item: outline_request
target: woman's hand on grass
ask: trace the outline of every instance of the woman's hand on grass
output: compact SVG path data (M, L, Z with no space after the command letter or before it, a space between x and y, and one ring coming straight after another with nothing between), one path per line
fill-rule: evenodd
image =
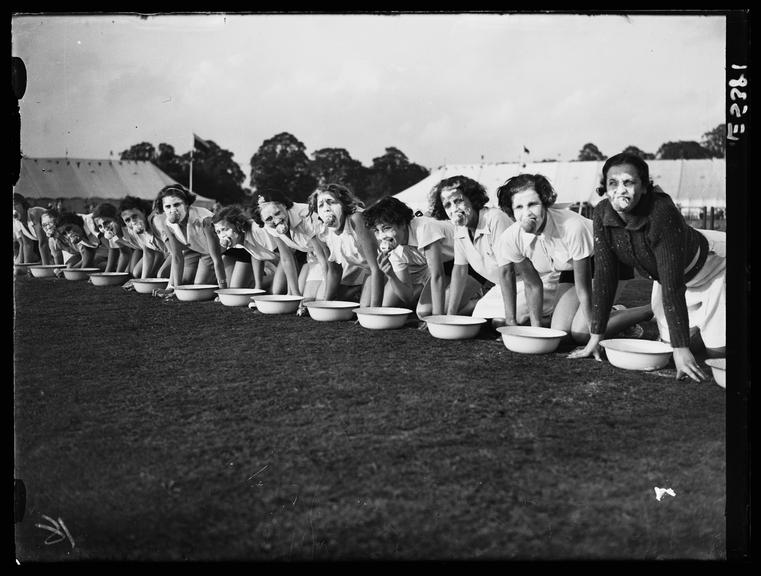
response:
M688 347L673 348L673 357L677 372L676 377L679 380L683 380L686 376L697 382L708 380L708 376L701 370Z
M599 343L601 339L601 335L591 334L588 342L586 346L578 348L569 353L567 357L572 359L585 358L592 356L596 361L601 362L602 360Z
M174 288L167 288L165 289L158 289L154 290L152 294L157 297L168 299L174 296Z

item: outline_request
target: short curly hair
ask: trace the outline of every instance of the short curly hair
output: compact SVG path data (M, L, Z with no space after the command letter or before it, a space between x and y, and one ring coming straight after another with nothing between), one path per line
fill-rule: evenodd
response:
M41 218L46 216L52 220L56 225L60 218L60 212L54 208L47 208L41 213Z
M228 222L239 234L246 234L251 228L251 220L242 206L238 205L231 205L223 208L216 212L212 217L212 223L215 224L224 221Z
M62 211L59 216L56 222L56 227L65 231L68 231L73 225L77 225L84 231L84 221L80 215L76 213L69 211Z
M381 223L396 225L406 225L410 223L415 216L414 212L407 204L392 196L385 196L363 211L363 216L366 226L371 229Z
M147 216L153 208L152 203L139 197L129 196L124 197L119 204L118 209L119 213L129 210L135 209Z
M441 192L447 189L455 189L460 191L470 202L476 212L479 212L489 201L488 195L483 185L476 181L466 176L458 175L444 179L432 188L429 197L430 215L439 220L449 220L441 200Z
M97 205L94 209L92 214L94 218L108 218L116 220L120 219L117 209L114 205L109 203L104 202Z
M317 198L320 193L329 193L342 205L344 213L348 215L355 213L360 208L364 208L364 203L358 198L354 194L348 187L341 184L331 183L317 189L311 193L308 199L309 213L311 215L317 213Z
M646 186L647 193L649 193L654 189L654 185L649 173L649 166L642 158L634 154L624 152L615 155L607 159L603 166L601 176L600 185L597 189L597 194L604 197L607 192L607 173L611 167L628 164L635 168L639 177Z
M158 213L163 213L163 198L170 196L175 196L182 199L188 207L196 200L196 195L180 184L164 186L159 192L153 203L154 210Z
M545 208L548 208L554 204L557 198L557 194L548 179L544 176L540 174L520 174L510 178L502 185L497 190L498 203L500 208L512 218L514 218L512 206L512 200L513 196L528 189L534 189L538 195Z
M288 210L293 207L294 203L289 197L279 190L273 189L266 189L255 192L252 197L251 208L250 212L254 220L261 228L265 225L261 218L260 211L260 204L266 202L274 202L282 204L286 210Z

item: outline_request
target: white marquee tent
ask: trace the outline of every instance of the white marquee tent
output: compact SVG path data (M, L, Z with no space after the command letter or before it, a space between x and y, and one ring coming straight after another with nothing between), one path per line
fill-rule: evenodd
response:
M129 195L152 201L162 187L177 182L149 161L141 161L102 159L56 158L33 158L23 157L21 161L20 174L13 191L19 193L29 200L32 205L45 205L48 201L60 198L67 200L67 207L71 209L82 210L86 201L104 201L114 203ZM213 200L198 195L197 205L209 207L213 204Z
M554 162L521 164L517 163L446 165L433 170L429 176L411 187L394 196L414 209L428 214L428 197L431 189L443 179L458 175L466 176L480 182L489 194L491 206L498 206L496 191L508 178L523 173L542 174L551 182L558 195L557 205L567 205L586 202L594 206L602 198L596 194L604 161L585 161L581 162ZM725 159L700 159L696 160L647 160L653 182L669 194L682 209L726 208Z

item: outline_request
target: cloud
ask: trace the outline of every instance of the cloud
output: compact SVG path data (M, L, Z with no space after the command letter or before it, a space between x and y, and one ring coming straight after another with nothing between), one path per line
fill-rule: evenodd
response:
M29 155L77 154L96 157L143 140L173 144L179 153L189 150L193 131L234 152L236 160L245 164L265 139L287 130L305 143L310 151L327 146L344 148L367 165L388 146L398 146L413 161L430 166L451 162L512 160L526 144L535 157L574 158L583 144L591 140L606 152L632 143L650 151L668 139L695 138L724 119L724 17L632 16L434 14L387 17L370 15L216 16L110 17L13 17L13 52L23 57L30 72L29 86L22 104L24 149Z

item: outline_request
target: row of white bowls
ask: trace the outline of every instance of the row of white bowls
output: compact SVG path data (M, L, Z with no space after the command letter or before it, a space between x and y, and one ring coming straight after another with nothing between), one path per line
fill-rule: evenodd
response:
M268 295L258 289L219 289L216 284L178 285L174 290L179 301L206 301L218 296L221 303L227 306L246 306L253 300L259 311L265 314L290 314L295 313L304 297L289 295ZM359 322L365 328L378 330L397 329L405 325L413 311L407 308L389 307L361 307L357 302L339 301L311 301L304 304L313 320L329 322L352 320L355 314ZM673 349L663 342L633 339L608 339L601 342L608 359L614 366L625 369L647 371L660 369L667 365ZM498 329L506 348L514 352L529 354L547 354L555 351L566 334L564 331L541 327L523 326L506 326ZM431 335L440 339L457 340L474 338L488 320L470 316L448 315L434 315L423 318ZM55 268L63 268L63 275L70 280L84 280L89 278L95 286L119 285L126 281L128 273L102 273L98 268L69 269L59 265L15 264L16 270L29 269L34 277L54 276ZM132 280L135 292L151 294L153 290L167 288L168 278L148 278ZM725 387L726 359L710 359L705 362L712 370L714 379L721 387Z
M65 278L72 281L89 280L94 286L110 286L121 285L129 279L129 273L123 272L103 272L98 268L68 268L64 265L44 265L36 264L15 264L14 269L18 272L29 270L32 276L38 278L54 277L56 270L61 269Z

